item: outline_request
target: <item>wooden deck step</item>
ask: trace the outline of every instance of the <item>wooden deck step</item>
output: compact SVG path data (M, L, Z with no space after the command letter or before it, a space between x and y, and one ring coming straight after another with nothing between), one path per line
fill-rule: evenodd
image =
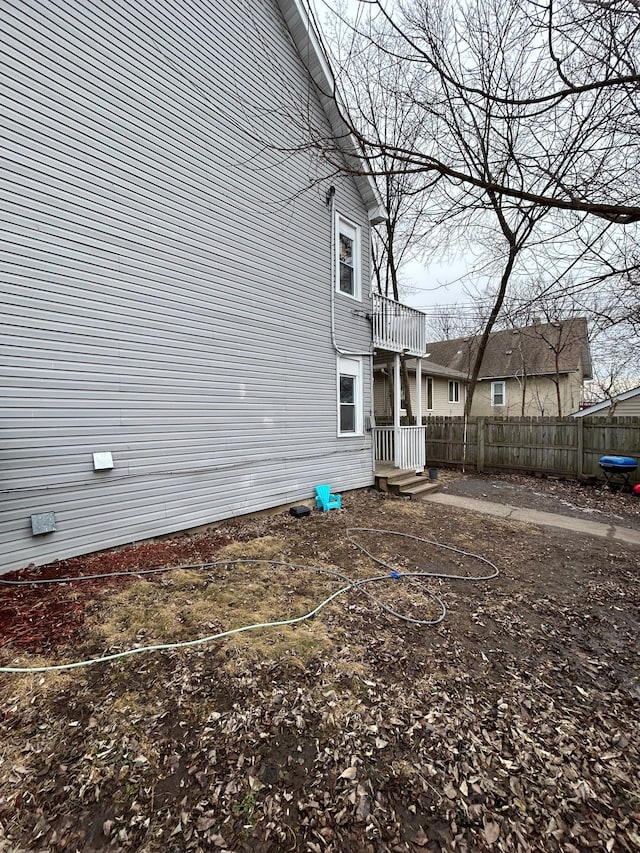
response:
M427 493L439 490L442 486L439 482L431 480L423 475L417 475L414 470L385 469L375 471L375 485L379 490L411 498L417 498Z
M409 496L412 498L420 497L427 493L437 491L441 488L441 484L437 481L433 481L423 477L417 477L422 482L416 482L402 486L401 489L400 494Z

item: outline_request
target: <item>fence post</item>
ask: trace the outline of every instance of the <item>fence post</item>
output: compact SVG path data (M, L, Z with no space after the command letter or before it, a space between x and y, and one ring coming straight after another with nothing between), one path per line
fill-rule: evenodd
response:
M485 417L481 416L476 419L477 438L476 436L477 448L477 452L476 469L478 473L482 473L484 469L485 449L485 427L486 421Z
M578 480L582 480L583 474L584 437L583 429L584 427L583 418L575 418L577 431L576 440L576 473Z

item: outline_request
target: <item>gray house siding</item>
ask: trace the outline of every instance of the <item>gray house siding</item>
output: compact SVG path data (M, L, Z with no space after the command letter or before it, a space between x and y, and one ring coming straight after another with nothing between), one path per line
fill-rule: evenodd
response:
M0 0L3 19L0 172L2 207L2 414L0 418L0 565L3 570L91 551L309 497L315 484L326 481L340 491L372 483L371 435L337 438L337 361L331 333L331 213L325 197L333 184L337 210L362 227L363 294L368 294L368 224L363 200L351 178L326 177L308 152L294 151L305 117L325 122L275 2L121 3L117 2L9 3ZM335 294L335 335L338 346L357 353L370 350L369 304ZM55 511L57 532L32 537L31 514ZM364 413L371 411L371 361L363 356ZM114 470L94 473L92 453L112 451Z

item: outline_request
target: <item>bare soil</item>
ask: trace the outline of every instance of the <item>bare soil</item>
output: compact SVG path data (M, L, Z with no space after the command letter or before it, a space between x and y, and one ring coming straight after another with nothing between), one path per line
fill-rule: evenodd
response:
M448 608L445 620L430 628L392 617L360 589L349 589L309 621L239 634L188 649L149 652L62 673L0 676L0 851L310 851L314 853L413 851L639 851L640 805L638 718L640 710L638 548L419 502L409 502L366 490L343 495L343 510L297 520L286 514L231 522L204 533L172 537L9 576L69 576L125 569L134 577L2 589L1 663L32 666L84 659L156 642L183 641L256 622L303 615L345 582L283 561L331 569L355 579L390 573L353 546L346 532L351 526L403 532L421 540L362 530L350 536L398 572L435 571L477 577L489 568L468 554L479 554L499 567L499 577L486 581L390 579L365 588L391 608L414 618L435 619L440 611L427 592L439 594ZM219 561L216 566L136 577L147 567ZM20 616L30 629L18 630Z

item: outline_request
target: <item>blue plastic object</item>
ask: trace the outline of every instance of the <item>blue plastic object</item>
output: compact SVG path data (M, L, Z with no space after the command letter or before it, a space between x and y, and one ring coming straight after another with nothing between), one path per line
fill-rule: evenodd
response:
M331 494L330 485L328 484L323 484L315 487L316 501L316 506L323 511L327 511L334 508L341 509L341 495L337 494Z
M396 572L398 571L393 570L390 574L390 577L394 579L400 579L401 577L400 573Z
M612 490L616 490L619 488L631 490L630 476L637 469L638 465L636 458L610 455L599 458L599 464L604 474L606 482Z
M636 459L631 457L613 456L604 456L599 459L599 465L604 469L615 471L634 471L638 466Z

